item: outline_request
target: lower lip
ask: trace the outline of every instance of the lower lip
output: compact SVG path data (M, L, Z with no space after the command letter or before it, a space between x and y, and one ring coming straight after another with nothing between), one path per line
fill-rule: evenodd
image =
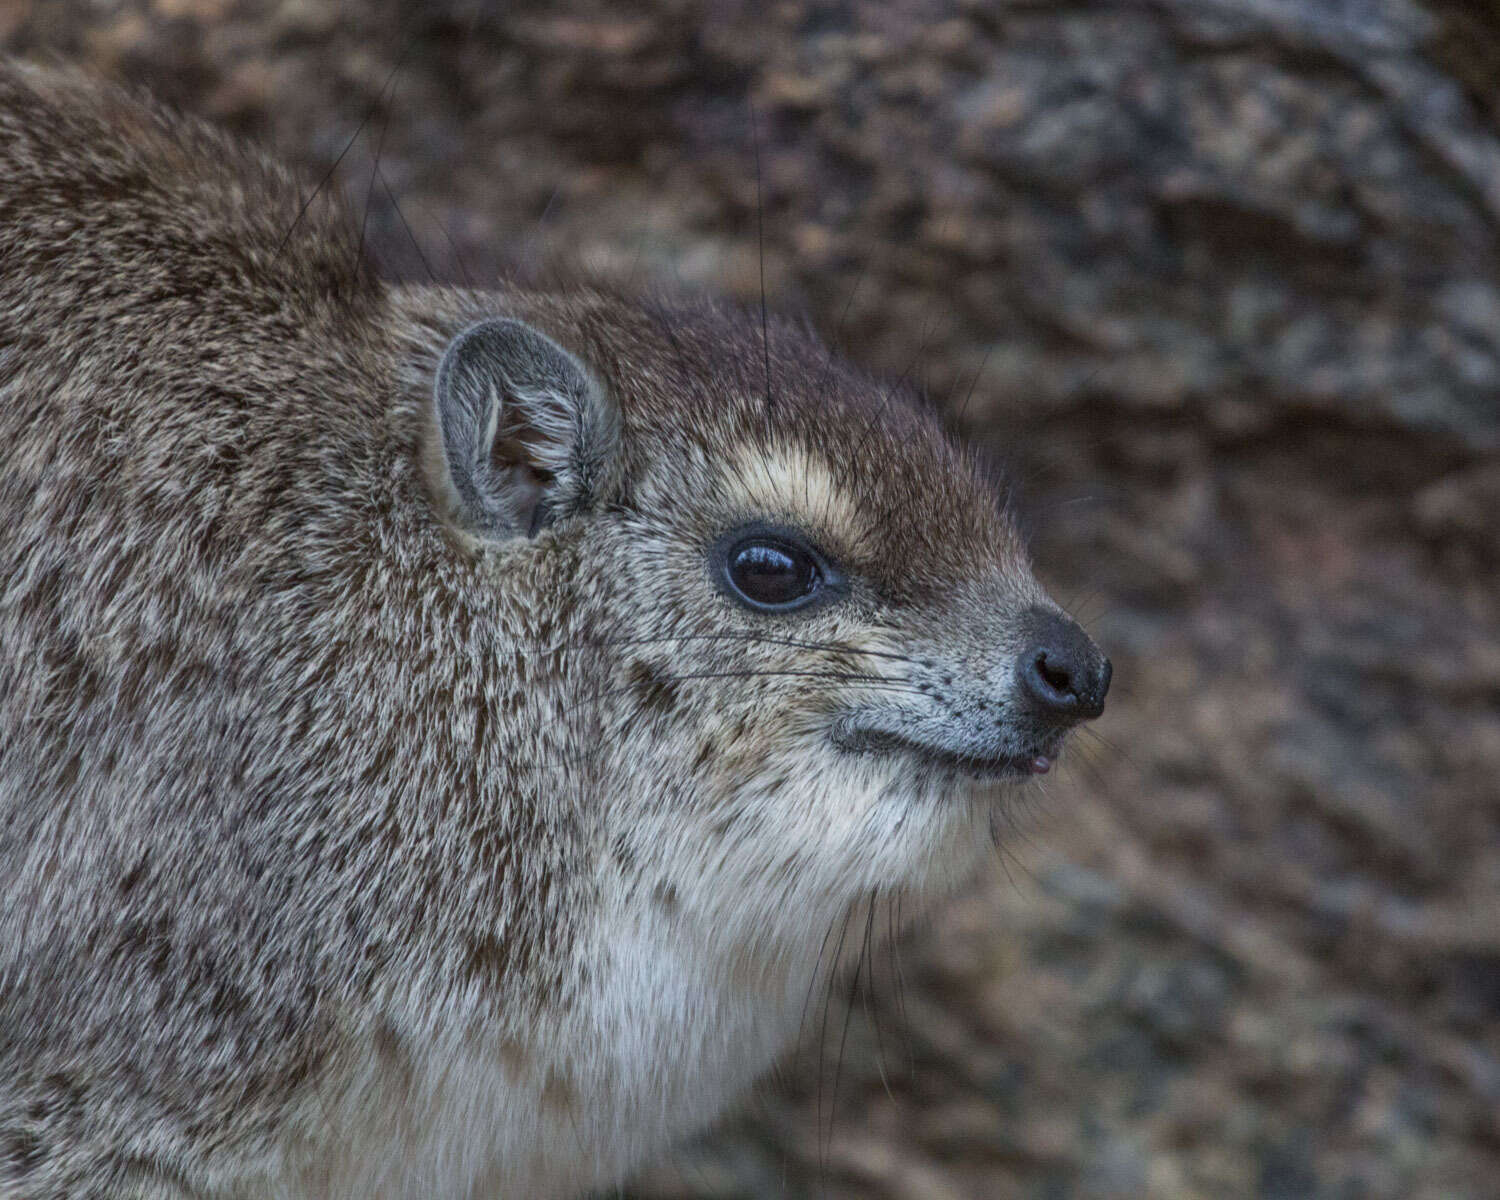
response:
M951 769L978 779L991 779L1025 777L1045 774L1049 772L1056 758L1055 754L1036 754L1032 756L990 760L970 759L948 754L934 755L928 748L904 741L891 735L876 735L871 739L843 743L845 748L862 752L885 752L903 749L916 752L929 761L936 757Z
M996 760L991 762L971 761L952 765L961 773L979 780L996 780L1004 778L1030 777L1047 773L1055 760L1049 756L1038 755L1027 759Z

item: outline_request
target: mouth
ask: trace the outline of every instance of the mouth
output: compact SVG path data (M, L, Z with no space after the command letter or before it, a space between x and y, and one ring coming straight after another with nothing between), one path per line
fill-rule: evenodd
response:
M978 755L931 745L887 732L843 730L835 733L834 742L847 751L870 754L907 754L930 766L981 781L1028 778L1048 772L1061 751L1061 737L1049 744L1041 751L1018 754Z

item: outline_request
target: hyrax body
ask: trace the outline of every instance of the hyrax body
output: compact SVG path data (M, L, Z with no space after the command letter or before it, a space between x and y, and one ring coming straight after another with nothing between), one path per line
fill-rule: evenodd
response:
M833 359L802 332L723 309L604 294L398 290L358 269L358 223L305 195L283 170L198 125L66 75L8 66L0 83L0 1197L547 1197L607 1184L721 1110L792 1040L831 927L899 894L909 913L970 877L991 853L991 814L1008 782L1045 768L1071 724L1100 711L1108 663L1042 593L993 488L921 409Z

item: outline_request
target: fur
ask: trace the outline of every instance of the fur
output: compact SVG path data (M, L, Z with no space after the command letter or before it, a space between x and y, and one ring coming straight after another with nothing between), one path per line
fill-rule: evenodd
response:
M972 756L1031 753L1056 735L1015 700L1025 612L1046 606L1007 514L979 470L911 400L837 362L805 332L722 308L573 288L553 294L389 288L360 266L356 222L264 158L197 124L62 72L0 67L0 1003L0 1198L563 1197L612 1182L725 1108L794 1037L809 988L831 970L827 931L898 895L913 914L967 881L992 854L990 818L1003 790L911 752L862 753L833 736L853 721ZM610 460L552 459L569 501L530 530L464 521L434 401L434 378L455 337L500 315L542 332L590 377L570 393L611 407L584 420L553 411L542 420L549 455L597 426ZM704 557L724 532L749 519L800 528L842 563L852 583L844 601L790 618L748 612L716 589Z

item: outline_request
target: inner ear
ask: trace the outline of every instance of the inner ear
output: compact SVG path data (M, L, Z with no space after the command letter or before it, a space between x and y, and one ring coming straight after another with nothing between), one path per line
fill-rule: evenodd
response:
M613 405L583 363L551 339L519 320L499 318L484 321L460 333L443 353L434 382L435 417L451 501L460 523L477 536L498 540L535 535L546 523L585 509L601 488L615 459L617 421Z

